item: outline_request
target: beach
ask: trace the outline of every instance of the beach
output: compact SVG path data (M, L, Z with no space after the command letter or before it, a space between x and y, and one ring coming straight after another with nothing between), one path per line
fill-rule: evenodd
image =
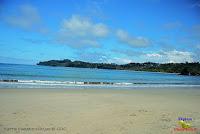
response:
M43 134L45 133L50 134L124 134L160 134L181 133L185 133L183 132L177 132L173 129L179 127L178 120L179 117L183 117L192 118L191 124L193 129L194 128L200 129L200 109L199 105L200 99L200 90L197 88L191 88L153 88L131 89L86 89L0 89L0 134L36 134L34 133ZM185 132L186 133L197 133L196 131L194 132Z

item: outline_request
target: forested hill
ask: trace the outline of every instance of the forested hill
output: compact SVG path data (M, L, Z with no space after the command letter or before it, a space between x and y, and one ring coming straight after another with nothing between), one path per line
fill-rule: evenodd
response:
M143 71L158 72L177 73L183 75L196 75L200 76L200 64L199 62L193 63L168 63L162 64L149 62L143 63L132 63L120 65L115 64L101 63L92 63L80 61L72 61L68 59L64 59L66 60L53 60L40 62L36 65L53 66L69 67L86 68L92 68L103 69L107 69L126 70Z

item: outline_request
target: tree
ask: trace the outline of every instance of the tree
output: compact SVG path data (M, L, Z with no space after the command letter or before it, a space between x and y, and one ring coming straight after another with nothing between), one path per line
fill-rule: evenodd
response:
M189 75L190 71L189 73L188 68L184 67L186 68L183 68L180 74L183 75Z

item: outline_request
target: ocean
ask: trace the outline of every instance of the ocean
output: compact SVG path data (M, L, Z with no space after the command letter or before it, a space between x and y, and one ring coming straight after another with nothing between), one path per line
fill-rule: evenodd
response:
M75 87L82 88L89 88L93 87L98 88L123 88L146 87L200 87L200 76L184 76L176 74L165 73L137 71L121 70L94 69L86 68L82 68L60 67L55 67L45 66L31 65L9 64L4 64L0 63L0 88L77 88Z

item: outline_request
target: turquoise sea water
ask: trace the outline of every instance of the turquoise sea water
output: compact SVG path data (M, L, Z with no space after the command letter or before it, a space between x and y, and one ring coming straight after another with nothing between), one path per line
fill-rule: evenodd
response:
M77 87L101 87L105 88L106 87L110 88L115 87L124 87L128 88L137 87L177 87L175 86L184 87L200 87L200 76L183 76L175 74L164 73L146 72L135 71L117 70L96 69L82 68L58 67L39 66L35 65L28 65L6 64L0 64L0 88L54 88ZM13 82L4 80L18 80Z

